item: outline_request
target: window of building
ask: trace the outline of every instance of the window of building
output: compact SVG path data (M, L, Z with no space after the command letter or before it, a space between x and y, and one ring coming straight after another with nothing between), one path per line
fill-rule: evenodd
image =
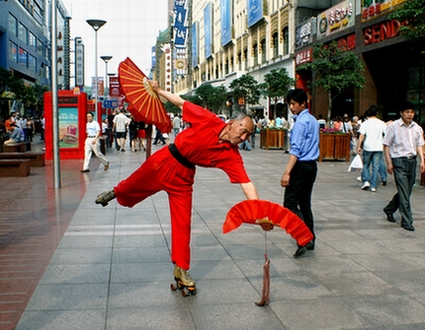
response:
M19 48L19 64L24 66L27 67L28 65L28 52L23 49L24 48Z
M261 63L265 63L266 61L266 39L263 39L261 42Z
M288 55L289 51L289 36L288 27L286 27L282 30L283 40L283 55Z
M246 49L244 49L244 53L242 54L244 54L243 58L244 64L244 70L247 71L248 69L248 50Z
M240 51L237 55L238 69L240 71L242 71L242 54Z
M37 39L35 35L33 33L29 32L28 37L28 43L32 50L37 51Z
M14 43L10 41L9 42L9 60L14 62L17 63L18 61L18 46Z
M275 59L277 58L279 54L278 41L278 32L274 33L272 37L273 57Z
M29 55L28 62L28 66L31 71L36 72L38 71L36 71L37 65L37 61L36 57L35 57L31 55Z
M41 55L43 55L43 50L44 46L40 39L37 39L37 53Z
M253 45L252 50L253 64L254 66L258 65L258 45L257 43Z
M27 37L28 39L27 33L28 35L28 31L26 27L21 23L19 23L18 36L22 41L26 43L28 42Z
M15 36L17 36L18 30L18 20L11 14L9 14L9 31Z

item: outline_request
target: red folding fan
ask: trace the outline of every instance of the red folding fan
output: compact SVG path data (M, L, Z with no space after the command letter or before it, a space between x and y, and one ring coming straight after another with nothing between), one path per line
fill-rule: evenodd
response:
M126 98L125 101L129 103L128 109L132 114L136 121L142 121L148 124L153 124L163 133L169 133L171 130L171 121L166 112L165 108L158 95L153 90L146 75L142 72L130 58L126 58L123 62L120 63L118 70L121 89Z

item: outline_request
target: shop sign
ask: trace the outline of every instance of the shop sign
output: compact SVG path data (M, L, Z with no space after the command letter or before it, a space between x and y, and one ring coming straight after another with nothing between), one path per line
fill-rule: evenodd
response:
M317 16L317 39L323 38L336 32L342 31L350 27L354 26L355 22L355 0L347 0L338 4L323 12Z
M119 78L117 77L109 77L109 95L112 97L117 97L121 95L120 89L120 85Z
M406 1L407 0L362 0L362 23L367 21L388 13L394 10L394 7Z
M298 66L304 63L308 63L312 61L312 48L310 48L296 53L295 56L295 65Z
M301 48L299 47L305 46L312 43L313 41L313 35L316 34L316 17L312 17L303 23L297 26L295 30L295 44L296 48Z
M345 37L339 38L337 41L339 49L346 51L347 50L352 50L356 48L356 36L354 33Z
M364 45L368 45L381 42L395 37L399 34L401 23L397 20L392 20L390 21L385 21L381 23L374 25L363 30L364 38Z

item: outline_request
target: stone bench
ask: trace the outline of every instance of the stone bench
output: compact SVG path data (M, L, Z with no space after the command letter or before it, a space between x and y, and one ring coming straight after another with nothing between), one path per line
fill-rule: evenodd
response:
M0 177L5 177L18 176L25 177L29 175L30 173L30 160L28 159L0 159Z
M31 151L31 142L27 141L23 142L21 142L9 144L4 144L3 147L3 152L20 152Z
M2 152L4 153L0 153L0 159L29 159L30 161L30 166L33 167L41 167L45 166L45 156L44 152Z

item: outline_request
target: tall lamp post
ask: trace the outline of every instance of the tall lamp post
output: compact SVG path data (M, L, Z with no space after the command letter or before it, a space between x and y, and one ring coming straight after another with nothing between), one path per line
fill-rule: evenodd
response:
M108 63L112 58L114 56L105 55L100 57L105 63L105 75L104 92L104 98L106 101L107 97L108 77Z
M98 117L98 53L97 55L98 49L98 43L97 32L103 25L107 23L105 20L95 19L89 19L85 21L94 29L95 33L95 119L98 120L97 115Z

